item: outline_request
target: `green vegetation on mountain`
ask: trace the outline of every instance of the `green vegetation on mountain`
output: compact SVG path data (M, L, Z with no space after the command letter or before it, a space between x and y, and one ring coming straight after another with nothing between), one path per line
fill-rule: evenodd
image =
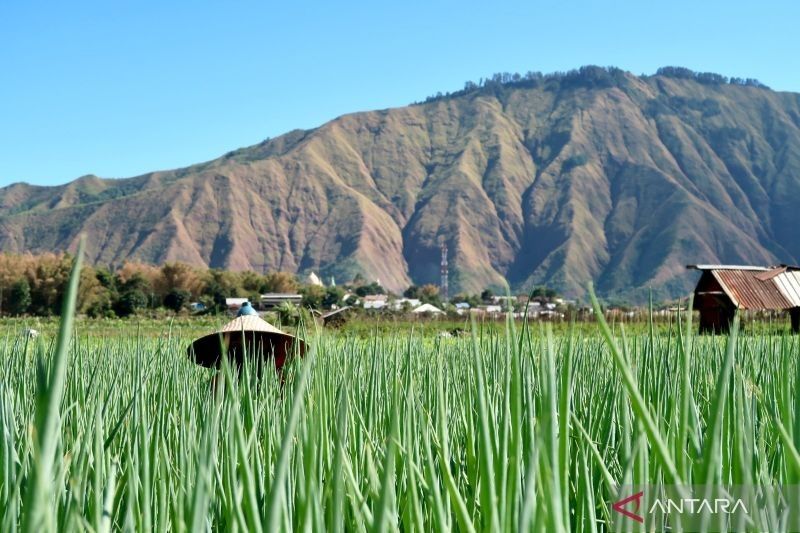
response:
M800 94L775 92L758 83L675 68L661 69L656 75L639 77L620 70L588 67L562 75L500 75L408 107L344 115L312 131L295 131L196 166L116 181L86 176L59 188L15 184L0 190L0 250L15 252L70 249L83 231L88 234L87 258L96 264L119 265L128 259L159 263L172 261L237 270L315 272L345 280L360 274L394 290L439 280L439 239L449 243L452 291L476 292L508 281L515 290L546 284L568 295L582 295L586 282L594 279L600 294L644 299L643 287L653 287L658 297L685 295L695 280L683 267L691 262L787 263L800 261L800 211L795 206L800 195Z

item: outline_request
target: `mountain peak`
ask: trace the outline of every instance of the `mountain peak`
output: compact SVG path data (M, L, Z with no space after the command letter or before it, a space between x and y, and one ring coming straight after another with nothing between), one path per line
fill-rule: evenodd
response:
M800 192L800 98L795 94L773 92L758 82L667 67L650 76L636 76L616 68L587 67L557 74L498 75L407 107L342 116L314 130L296 130L198 165L121 180L85 176L65 186L45 188L15 185L0 189L0 246L7 251L65 250L81 231L89 234L88 257L95 262L117 264L128 258L158 263L175 259L199 265L252 270L318 271L322 277L380 279L390 289L439 281L439 240L445 239L450 251L450 291L474 291L508 282L517 290L545 283L571 295L581 295L588 280L594 280L601 294L645 298L643 287L654 287L657 296L685 295L694 282L683 266L693 262L794 263L800 259L800 239L792 230L800 221L794 200Z

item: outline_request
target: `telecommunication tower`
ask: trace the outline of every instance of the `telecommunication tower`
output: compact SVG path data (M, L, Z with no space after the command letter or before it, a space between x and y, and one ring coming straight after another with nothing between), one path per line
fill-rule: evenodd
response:
M440 241L441 260L440 267L440 274L441 278L440 285L440 295L443 301L447 301L448 297L448 247L443 237Z

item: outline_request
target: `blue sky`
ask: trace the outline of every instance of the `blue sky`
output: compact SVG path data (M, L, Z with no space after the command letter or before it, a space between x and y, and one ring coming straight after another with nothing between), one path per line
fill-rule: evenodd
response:
M800 2L638 1L601 2L540 0L524 2L327 2L81 1L69 2L1 2L0 7L0 186L21 180L37 184L59 184L89 173L107 177L125 177L204 161L295 128L310 128L348 112L405 105L439 91L458 90L464 83L497 72L569 70L586 64L613 65L638 73L653 73L659 66L676 65L733 76L757 78L777 90L800 91L800 41L797 28Z

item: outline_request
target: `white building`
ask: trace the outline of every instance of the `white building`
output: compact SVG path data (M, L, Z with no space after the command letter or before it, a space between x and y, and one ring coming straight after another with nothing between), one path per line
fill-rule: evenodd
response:
M445 313L440 309L428 303L425 303L413 309L413 313L417 314L421 314L425 313L438 315Z
M471 307L469 303L465 302L456 302L455 305L456 313L460 316L465 314L469 312Z
M518 299L516 296L493 296L492 299L493 303L495 304L507 306L513 306L517 303Z
M285 303L290 303L294 305L301 305L302 301L302 295L294 293L269 293L260 295L260 304L262 309L271 309L280 306Z
M421 301L417 299L409 298L400 298L392 302L391 306L393 310L398 311L402 310L406 304L413 309L421 305Z
M362 298L362 304L364 309L381 309L387 306L388 299L388 295L368 295Z

